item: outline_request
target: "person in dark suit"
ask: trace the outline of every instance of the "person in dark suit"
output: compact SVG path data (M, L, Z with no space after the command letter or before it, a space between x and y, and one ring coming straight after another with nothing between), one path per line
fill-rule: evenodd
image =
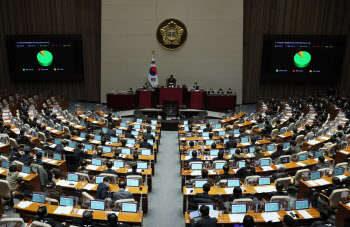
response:
M243 221L243 226L246 227L253 227L255 226L255 222L253 217L250 215L245 215Z
M208 194L208 193L210 190L210 185L209 183L205 183L203 186L203 193L197 193L195 196L195 198L209 199L214 201L214 196Z
M45 164L42 160L42 153L37 153L36 155L36 159L34 163L42 166L46 169L47 169L47 167L46 162Z
M268 200L269 202L272 197L273 196L286 196L288 195L286 191L283 191L284 186L282 182L278 182L276 185L276 190L278 191L273 191L269 193L268 194Z
M265 121L265 126L263 130L262 129L263 134L265 134L270 135L271 133L273 128L269 121Z
M218 92L216 93L222 95L224 94L224 91L220 88Z
M239 138L245 137L249 136L249 134L245 132L246 131L242 128L239 130L240 132Z
M195 90L199 90L199 84L198 86L197 82L195 82L193 88Z
M329 216L329 211L325 209L324 209L320 211L320 217L319 217L321 220L314 221L311 226L311 227L328 226L335 226L330 223L331 222L326 221L328 220L330 215Z
M16 139L17 144L25 144L29 142L29 137L28 137L24 135L25 131L24 129L21 129L19 134Z
M152 145L151 144L147 142L147 139L143 137L143 140L140 144L140 148L143 148L152 149Z
M44 125L42 126L40 132L41 130L42 134L43 132L46 138L47 139L51 139L52 137L48 131L46 130L46 126Z
M148 86L146 82L143 86L143 90L147 90L148 88Z
M322 191L323 194L329 197L332 193L333 191L337 189L341 189L342 188L341 181L338 177L332 177L332 186L329 186L327 189L323 190Z
M230 87L227 92L227 94L233 94L232 89Z
M64 221L61 225L61 223L58 223L51 218L47 217L48 215L47 207L43 206L41 207L39 207L37 211L37 215L34 219L34 221L36 221L50 225L51 227L62 226L66 226L66 224Z
M93 212L88 210L85 210L82 215L82 219L77 218L74 220L74 224L75 226L84 227L91 227L98 226L97 222L93 220Z
M110 139L110 137L115 137L116 135L116 129L112 127L114 126L112 125L110 125L109 128L110 129L106 132L105 137L108 139Z
M16 139L17 137L16 133L12 132L11 130L11 126L9 125L5 125L4 128L3 133L6 134L11 138Z
M271 159L274 160L277 158L278 158L283 155L284 155L283 144L278 144L277 146L277 150L273 153L271 155Z
M126 176L131 175L137 175L142 176L142 174L143 173L137 172L137 163L134 162L131 166L132 167L132 171L131 172L127 172L126 175Z
M90 142L90 135L88 132L85 136L85 138L82 142L82 143L87 144L91 143Z
M151 133L151 129L149 126L147 129L147 134L146 132L143 136L144 139L145 137L148 141L148 139L153 139L154 142L155 140L155 139L153 135Z
M229 142L228 140L225 144L225 149L229 150L231 148L236 148L237 146L237 142L231 134L229 137Z
M174 86L176 81L176 79L172 76L174 75L170 75L170 79L169 77L167 80L169 86Z
M112 113L108 112L110 113L108 113L106 118L109 123L112 123L113 121L112 117Z
M24 163L30 159L34 159L33 158L30 154L31 153L31 149L29 148L27 148L22 155L20 159L21 162Z
M210 123L206 123L206 128L203 129L203 132L211 132L212 130L211 125L210 127Z
M215 218L211 218L209 215L209 211L210 211L208 206L203 205L203 206L200 207L200 214L202 218L196 222L194 220L192 215L191 214L189 215L190 223L191 227L216 227L217 225L218 220Z
M207 92L207 95L210 95L215 94L215 90L214 92L213 88L209 88L211 89Z
M240 177L240 178L244 178L248 176L251 176L256 174L256 171L254 167L251 167L251 162L248 158L245 162L245 167L240 168L237 172L236 175Z
M85 154L83 150L82 151L83 145L84 144L79 143L75 149L73 151L73 155L74 155L80 158L84 158L85 156Z
M277 179L281 178L288 177L288 173L285 172L286 168L286 166L282 164L280 165L279 166L278 171L277 173L273 173L271 177L271 182L275 182Z
M105 199L107 197L108 193L108 189L111 181L109 177L104 177L103 182L98 185L95 197L95 199Z
M226 166L223 166L223 169L224 173L220 175L219 176L220 180L231 178L235 177L233 176L235 175L229 174L229 171L230 169L228 165L224 165Z
M212 162L222 160L223 161L227 161L227 159L223 157L224 155L224 153L221 149L218 153L218 157L212 159Z
M233 195L230 195L229 200L230 201L234 201L236 199L246 198L250 198L249 195L250 194L243 194L242 189L239 187L234 187L233 190Z
M315 166L313 170L316 171L323 168L327 168L329 167L329 163L325 163L325 159L324 156L320 156L318 159L319 163Z
M133 131L129 128L128 128L125 134L125 138L135 138L135 136L130 132Z
M193 151L192 154L192 158L188 159L188 163L194 162L197 161L203 161L201 159L197 157L197 151Z
M109 161L106 163L107 169L102 171L102 173L114 174L117 175L117 172L116 171L112 169L113 163L114 162Z
M114 213L109 213L107 217L108 221L107 226L105 227L129 227L129 224L118 222L118 216Z

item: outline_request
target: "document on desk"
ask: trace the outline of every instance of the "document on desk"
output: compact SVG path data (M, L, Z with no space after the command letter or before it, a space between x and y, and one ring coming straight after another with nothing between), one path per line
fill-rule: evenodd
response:
M19 174L20 177L24 178L30 175L25 173L21 172Z
M98 140L92 140L91 143L98 144L101 142Z
M79 215L83 215L83 214L85 210L86 209L79 209L76 214Z
M233 194L233 188L224 188L226 194Z
M230 222L237 223L237 222L239 223L243 223L243 221L245 214L229 214Z
M273 168L270 166L266 166L262 167L263 171L273 171Z
M328 137L323 136L318 139L328 140L330 138Z
M85 139L81 137L77 137L75 140L79 141L83 141Z
M64 150L67 151L73 151L75 149L71 147L64 147Z
M58 186L62 186L65 182L65 180L60 180L55 184Z
M254 155L255 154L245 154L247 157L252 158Z
M57 130L52 130L51 133L56 133L60 131Z
M350 154L350 153L344 150L340 150L342 151L338 151L340 152L347 155Z
M132 148L136 145L131 144L126 144L126 147Z
M84 189L89 190L93 189L96 185L94 184L87 184L84 188Z
M117 215L118 217L119 213L120 212L111 211L107 213L113 213Z
M215 218L218 219L219 213L221 211L211 210L210 211L209 215L211 218Z
M28 201L23 201L19 202L16 206L24 209L25 208L32 204L32 202Z
M56 146L56 144L53 144L49 146L50 148L54 149Z
M350 202L346 204L349 208L350 206Z
M319 141L315 140L311 140L307 142L312 145L315 145L321 142Z
M267 213L263 213L260 215L264 218L265 222L271 221L274 222L279 222L279 219L280 217L277 212L265 212Z
M98 123L98 121L92 121L93 125L94 124Z
M305 210L298 210L299 214L303 216L305 220L306 219L309 219L314 218Z
M191 176L201 176L202 175L201 171L197 170L195 172L194 170L191 174Z
M0 174L6 171L5 169L0 169Z
M212 175L216 175L217 174L216 171L212 170L209 170L209 174Z
M295 164L298 165L302 167L305 167L306 165L304 163L298 162Z
M72 212L73 208L74 207L64 206L59 206L54 212L54 214L63 214L68 215Z
M65 181L62 185L62 186L69 187L75 187L78 182L70 181Z
M248 142L242 142L241 145L245 146L249 146L251 144Z
M309 180L305 182L311 186L317 186L319 185L312 180Z
M342 175L338 175L334 177L338 177L341 181L348 176Z
M97 170L99 166L93 165L88 165L86 168L86 169L91 170Z
M316 179L318 180L314 180L314 182L322 186L325 185L329 184L331 183L323 179Z
M194 192L193 188L186 188L186 194L194 194ZM191 191L192 191L192 192L191 193Z

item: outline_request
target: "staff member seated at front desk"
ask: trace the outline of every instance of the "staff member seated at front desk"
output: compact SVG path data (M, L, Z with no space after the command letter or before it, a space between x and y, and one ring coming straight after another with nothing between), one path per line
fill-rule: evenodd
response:
M167 87L175 87L176 85L176 79L172 76L174 75L170 75L170 78L167 79Z

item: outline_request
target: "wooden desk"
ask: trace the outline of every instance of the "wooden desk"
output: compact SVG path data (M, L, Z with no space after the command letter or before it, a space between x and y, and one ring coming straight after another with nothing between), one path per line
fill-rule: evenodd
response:
M342 162L346 162L346 158L347 160L350 156L350 147L346 147L345 149L341 151L337 151L335 157L334 165L335 165Z
M4 144L0 142L0 153L7 155L7 156L10 155L10 151L9 146L10 145Z
M239 119L245 115L247 113L242 112L232 117L221 120L219 120L219 123L231 123Z
M343 227L346 220L350 218L350 207L348 205L341 203L339 203L335 221L335 225L341 227Z
M319 218L319 212L315 209L313 208L305 210L314 218L310 219L304 219L302 215L296 210L293 210L298 214L300 218L298 219L294 219L297 224L297 226L310 226L313 221L314 223L315 219ZM254 219L255 223L258 223L257 227L258 226L275 226L270 224L272 223L266 223L261 213L248 212L246 215L251 215ZM219 216L218 221L218 222L222 227L226 226L230 226L231 227L233 223L237 223L238 225L238 222L231 222L229 216L229 214L223 214L221 218ZM279 211L278 213L280 217L279 220L282 222L284 216L290 213L288 212L290 211ZM186 211L185 216L186 226L190 226L190 221L187 213Z
M39 176L37 174L33 173L31 173L31 174L23 178L22 180L26 181L30 187L32 187L34 191L39 192L41 191L40 186ZM4 170L0 175L1 178L4 179L6 178L6 175L8 170L3 168L0 168L2 170Z
M54 214L54 212L58 207L57 205L43 204L33 203L28 206L29 207L23 208L21 208L16 205L13 208L15 213L18 213L20 216L22 218L27 222L35 217L39 206L46 206L47 208L49 217L51 217L55 219L64 219L62 220L68 219L73 221L76 218L82 218L82 215L77 214L79 207L75 207L69 215L59 214ZM143 212L134 213L130 213L120 212L118 216L118 221L129 223L129 224L137 226L142 226ZM106 223L107 221L107 216L110 211L94 211L93 215L93 219L96 220Z
M44 158L43 156L42 161L46 163L46 165L47 165L52 168L57 168L61 170L62 172L67 173L67 164L65 160L58 161L58 160L49 159L45 157Z

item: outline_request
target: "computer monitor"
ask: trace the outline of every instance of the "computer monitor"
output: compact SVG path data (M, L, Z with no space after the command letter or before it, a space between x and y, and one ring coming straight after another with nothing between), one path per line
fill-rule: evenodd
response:
M92 165L101 166L102 164L102 160L100 159L92 159L91 162Z
M200 217L199 211L197 210L189 212L190 216L191 214L193 218L196 218Z
M255 146L251 147L249 147L249 153L254 153L255 151Z
M90 209L93 210L97 210L104 211L105 209L105 201L103 200L91 200L90 203Z
M104 121L103 120L100 116L97 120L100 122Z
M247 211L247 204L232 204L231 207L231 213L234 214L239 214L246 213Z
M184 120L183 123L183 125L188 125L188 120Z
M148 163L146 162L137 162L137 169L147 169L148 167Z
M144 121L141 119L136 119L137 124L138 123L142 123Z
M45 157L45 151L41 150L38 150L37 153L41 153L43 157L44 155Z
M114 143L118 143L119 142L119 138L117 137L110 137L110 142Z
M61 140L59 139L55 139L55 142L54 142L56 145L61 144Z
M53 159L56 160L61 161L62 159L62 155L58 153L54 153L53 155Z
M106 133L108 132L108 128L104 127L103 126L102 130L105 134Z
M152 125L151 128L151 130L154 131L150 133L155 137L156 125Z
M265 209L264 207L265 212L278 212L279 210L279 202L268 202L263 205L265 205Z
M90 144L85 144L85 149L88 150L92 151L93 150L93 146Z
M189 146L190 142L193 142L195 147L197 143L197 141L187 141L187 146Z
M130 144L135 145L135 139L131 138L128 138L127 140L127 144Z
M9 169L10 165L10 163L6 161L2 161L2 168Z
M114 114L114 118L119 118L119 115L118 114Z
M241 143L249 142L249 137L241 137Z
M202 170L203 168L203 163L193 163L189 166L191 166L191 170Z
M240 133L239 129L235 129L234 131L234 135L235 133L236 135L239 134L240 134Z
M225 136L226 134L226 132L224 131L219 131L219 136Z
M203 185L209 182L207 181L209 180L201 179L197 179L199 180L195 180L195 185L194 183L195 188L203 188Z
M271 180L270 177L260 177L258 180L259 186L270 185L271 184Z
M134 124L134 129L140 129L141 127L141 125L139 124Z
M316 180L321 178L321 172L319 171L315 171L317 172L311 172L310 175L311 180Z
M121 154L123 154L130 155L131 153L131 149L129 148L122 148L121 150Z
M280 134L285 134L286 132L286 130L285 129L281 129L280 132Z
M148 139L147 142L153 146L154 141L152 140L154 139Z
M28 174L32 173L31 172L30 166L22 166L22 172Z
M238 168L246 167L245 166L245 161L238 161L237 164Z
M211 149L210 152L210 156L218 156L219 150L220 149Z
M206 128L206 125L201 125L200 128L202 130Z
M87 133L80 133L80 137L85 138Z
M77 143L76 145L76 143L71 141L70 143L69 141L69 147L74 148L76 148Z
M119 168L124 168L124 161L122 160L114 160L114 167Z
M139 179L127 178L126 181L126 186L131 187L139 187L140 183L140 180Z
M82 121L79 123L81 124L79 125L84 127L85 125L83 121Z
M152 153L150 149L142 149L141 151L141 155L147 156L151 156L151 152Z
M123 133L123 131L119 129L117 129L116 132L116 134L122 135Z
M103 146L102 151L103 149L103 153L111 153L112 152L112 148L107 146Z
M94 141L95 140L101 141L101 135L95 135L94 137Z
M68 173L67 176L67 180L69 181L73 181L78 182L79 180L79 175L77 174L72 173Z
M184 131L189 131L189 127L187 126L185 126L184 129Z
M270 159L261 159L260 162L260 166L262 167L266 166L270 166L271 162L270 164Z
M32 138L33 137L35 137L35 132L33 130L31 133Z
M62 131L62 127L60 126L58 126L57 125L56 130L61 131Z
M125 123L120 123L120 127L126 127L128 125Z
M260 129L261 129L265 126L263 124L259 124L258 127Z
M214 210L215 206L215 204L209 203L198 203L198 209L199 211L201 206L205 206L209 207L210 212L212 210Z
M315 151L315 158L319 158L319 157L323 156L323 151L321 150L319 151Z
M303 161L307 160L308 156L308 154L301 154L299 155L298 156L298 161Z
M206 140L206 146L211 146L215 141L211 139L207 139L209 140Z
M267 145L267 151L274 151L275 149L275 145L273 144L269 144L271 145Z
M334 176L343 175L343 168L341 167L337 168L334 168Z
M309 209L309 201L307 200L296 200L295 203L295 210Z
M103 181L104 177L100 176L96 176L95 179L95 183L98 184L103 183Z
M209 137L209 132L202 132L202 137Z
M45 196L44 194L38 193L33 192L32 197L32 202L45 204Z
M151 124L153 125L157 125L157 120L151 120Z
M235 153L235 151L239 148L230 148L230 155L236 154Z
M230 188L236 187L240 187L240 179L237 179L233 178L231 179L227 179L227 187Z
M23 151L28 150L26 149L30 149L31 148L27 145L24 145L23 147Z
M216 124L215 127L216 129L220 129L222 127L221 124Z
M136 213L137 213L137 203L122 203L121 210L121 212Z
M139 132L137 131L131 131L132 135L135 135L133 136L138 137L139 136Z
M283 164L290 163L290 157L284 157L280 158L280 164Z
M285 142L287 143L283 143L283 149L287 149L290 148L290 142Z
M222 167L226 165L226 162L218 162L214 164L216 165L213 167L217 170L221 170L224 168Z
M60 206L68 206L73 207L74 203L74 199L70 197L61 196L60 199Z

